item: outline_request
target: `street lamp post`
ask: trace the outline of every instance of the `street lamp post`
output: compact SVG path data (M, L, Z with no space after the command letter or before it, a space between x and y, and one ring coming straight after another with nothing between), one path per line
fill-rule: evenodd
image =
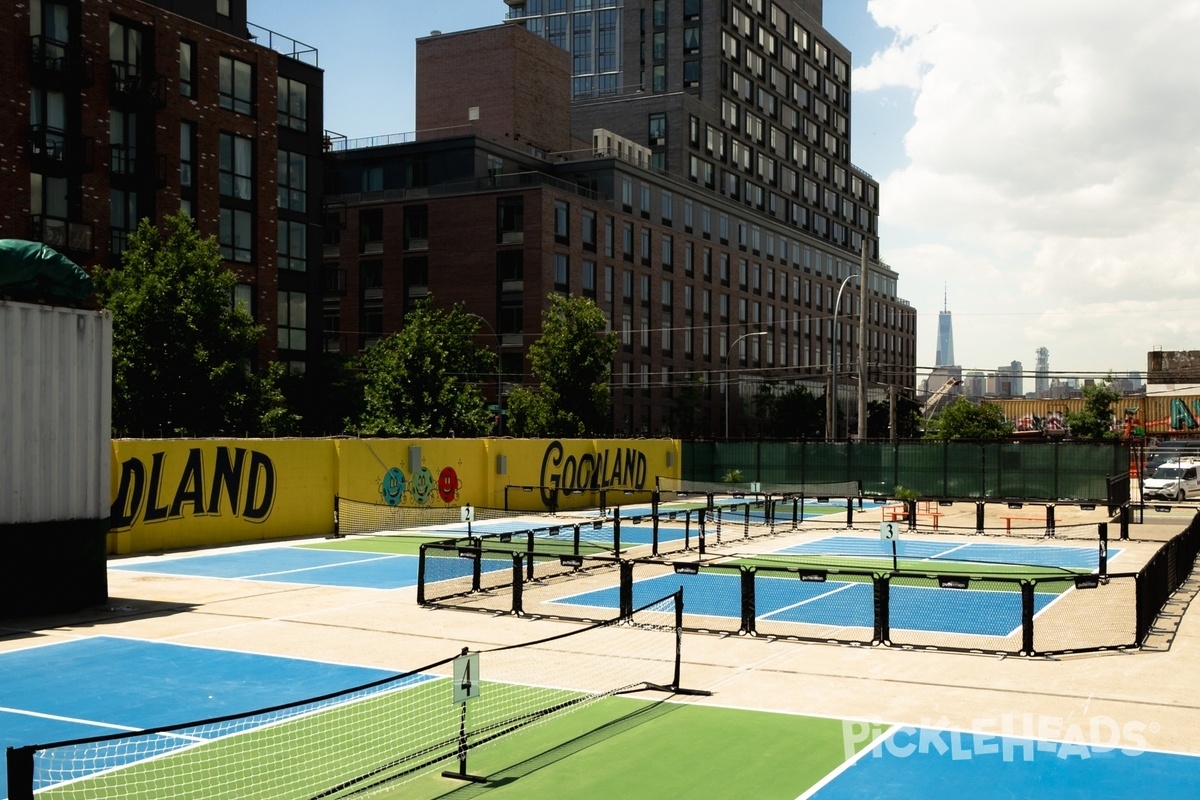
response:
M496 338L497 346L497 372L496 376L497 394L497 434L503 436L503 412L502 389L502 373L501 350L502 341L495 329L487 319L477 314L470 312L466 312L466 316L474 318L483 323Z
M768 333L765 331L745 333L735 339L726 353L726 363L727 367L726 371L725 388L725 438L729 439L729 386L730 354L739 342L748 337L763 336Z
M852 273L842 281L836 297L833 318L833 355L831 361L831 379L830 400L828 412L830 417L829 434L828 440L833 441L837 439L837 378L838 360L840 351L839 342L839 328L838 317L842 292L852 279L859 277L859 273Z

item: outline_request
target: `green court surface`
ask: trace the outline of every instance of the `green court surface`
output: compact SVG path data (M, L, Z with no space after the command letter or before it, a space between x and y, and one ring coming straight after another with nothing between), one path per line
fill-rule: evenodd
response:
M379 796L395 800L481 797L510 798L569 797L578 800L660 800L665 797L708 797L794 800L843 764L847 757L842 721L779 713L749 711L622 698L611 698L505 738L469 756L468 772L488 778L487 784L464 783L432 772ZM871 745L864 740L856 749Z

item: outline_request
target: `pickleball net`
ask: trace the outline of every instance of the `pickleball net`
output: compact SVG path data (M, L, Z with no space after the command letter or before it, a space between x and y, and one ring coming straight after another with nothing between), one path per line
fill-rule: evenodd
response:
M459 654L410 671L339 692L250 712L168 727L7 750L9 800L40 798L84 799L207 798L214 800L350 798L373 796L438 767L465 763L470 753L527 727L612 696L644 691L698 693L680 687L683 600L682 589L618 617L537 641L480 651L476 680L482 682L478 697L456 703L453 665Z

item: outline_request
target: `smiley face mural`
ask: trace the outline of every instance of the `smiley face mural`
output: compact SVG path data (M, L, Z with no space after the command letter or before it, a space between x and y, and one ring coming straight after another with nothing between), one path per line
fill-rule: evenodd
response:
M406 479L400 468L392 467L387 471L380 484L380 493L385 505L396 506L401 504L406 490Z
M458 491L461 486L456 471L451 467L447 466L442 469L439 475L437 483L437 488L440 499L447 504L451 503L457 497Z
M414 474L411 483L411 494L414 501L419 505L427 505L432 498L435 491L435 481L431 471L426 467L422 467L419 471Z

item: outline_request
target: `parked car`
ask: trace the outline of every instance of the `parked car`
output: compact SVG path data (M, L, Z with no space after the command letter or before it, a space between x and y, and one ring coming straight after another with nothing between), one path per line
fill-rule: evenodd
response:
M1187 439L1164 440L1148 453L1146 464L1146 474L1152 474L1156 468L1164 464L1185 459L1196 461L1200 461L1200 441Z
M1156 468L1150 477L1146 478L1143 487L1143 496L1147 498L1155 497L1178 501L1200 495L1200 461L1180 460L1163 464Z

